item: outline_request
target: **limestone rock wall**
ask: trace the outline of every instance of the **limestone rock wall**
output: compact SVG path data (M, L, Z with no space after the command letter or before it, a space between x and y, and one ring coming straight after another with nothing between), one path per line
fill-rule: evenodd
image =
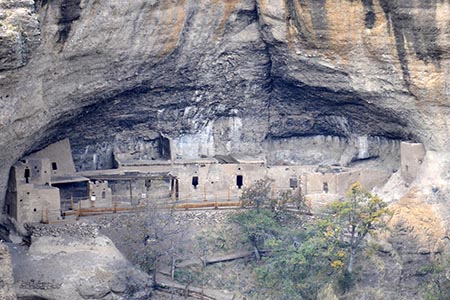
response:
M173 138L184 155L191 155L188 149L197 149L197 154L209 155L233 152L265 153L287 142L293 150L305 145L318 152L336 148L316 159L347 163L363 158L378 157L378 153L394 153L399 140L413 140L424 143L426 149L443 153L450 144L448 116L449 31L450 5L448 1L368 0L242 0L238 1L208 0L145 1L141 0L114 2L103 0L0 0L0 191L4 191L10 166L23 155L65 137L70 137L78 168L109 167L112 153L119 148L131 152L154 142L161 133ZM273 160L310 161L311 155L288 154ZM381 147L363 152L368 147L357 144L366 137L369 141L380 140ZM310 138L316 136L330 137L328 142L310 143Z
M0 240L0 299L7 300L17 300L15 289L14 291L14 285L13 270L11 261L11 257L7 247Z

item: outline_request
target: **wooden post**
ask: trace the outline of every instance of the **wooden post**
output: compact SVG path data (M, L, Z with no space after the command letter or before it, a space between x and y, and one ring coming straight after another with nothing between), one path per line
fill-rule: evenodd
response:
M76 220L80 220L79 219L81 215L81 200L79 200L78 205L77 215Z
M49 212L47 207L46 210L46 224L49 224Z
M129 187L130 189L130 203L131 205L133 200L132 187L132 179L130 179Z
M44 223L44 208L42 208L41 211L41 223Z
M116 213L117 211L117 196L115 196L114 204L113 213Z
M217 194L217 190L214 195L215 201L215 203L214 208L217 209L218 209L218 203Z
M204 201L207 201L206 192L206 183L204 186Z

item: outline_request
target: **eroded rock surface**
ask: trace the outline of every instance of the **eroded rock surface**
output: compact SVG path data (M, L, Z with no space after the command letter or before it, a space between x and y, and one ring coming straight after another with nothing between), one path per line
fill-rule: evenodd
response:
M0 299L5 300L13 300L17 299L14 287L13 269L10 255L7 247L0 240Z
M111 240L106 237L97 234L94 227L84 224L72 226L68 225L52 229L38 228L32 238L32 243L29 249L17 245L13 250L15 286L19 299L28 299L32 297L47 299L147 299L151 296L150 277L130 264L115 247Z
M358 146L360 139L381 140L368 151L390 153L397 140L413 139L425 143L427 149L442 151L449 146L447 115L449 60L449 3L437 0L412 4L407 0L385 1L267 1L263 0L219 1L137 1L115 4L105 1L73 0L45 1L12 1L2 0L4 20L18 20L17 31L39 37L39 43L30 42L25 60L16 60L17 55L6 55L2 65L0 127L2 153L0 159L3 187L9 166L22 155L63 137L71 137L78 168L103 168L111 166L111 152L141 153L141 158L153 158L145 151L162 133L174 138L174 144L184 156L221 154L233 152L266 153L284 143L291 143L293 148L305 145L304 137L323 136L325 142L307 145L325 153L312 160L310 156L268 157L274 161L317 162L324 160L345 164L360 159ZM2 40L3 49L14 48L14 41ZM29 17L20 17L25 8Z

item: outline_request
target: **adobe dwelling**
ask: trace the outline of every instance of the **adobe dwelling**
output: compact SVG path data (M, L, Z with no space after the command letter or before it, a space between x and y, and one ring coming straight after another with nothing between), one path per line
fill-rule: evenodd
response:
M382 186L390 176L388 172L380 170L346 168L340 167L318 168L314 166L268 166L262 158L245 155L217 156L213 158L204 158L188 160L177 159L171 162L163 161L152 161L147 164L143 161L129 162L121 165L121 171L126 172L131 172L151 174L157 172L164 172L171 175L170 184L166 183L165 188L170 189L171 199L186 202L238 200L244 187L250 186L259 179L268 178L272 180L273 194L288 190L296 191L300 189L310 201L320 203L324 201L338 198L344 195L351 184L357 181L368 189ZM85 173L90 178L92 174Z
M61 210L67 210L72 205L81 201L85 206L90 205L111 205L112 198L110 190L106 182L90 182L88 178L76 174L71 152L69 140L65 139L23 158L11 167L6 196L5 207L6 213L16 220L19 224L58 220L61 216Z
M59 189L54 187L50 186L51 178L51 163L49 159L38 159L24 158L15 164L10 171L9 179L6 196L5 207L6 213L13 218L20 224L26 223L39 222L48 214L49 219L55 220L59 218L60 214L60 200Z
M175 179L169 172L163 172L155 171L151 172L139 171L129 171L121 169L111 169L107 170L88 171L81 173L85 176L96 182L103 182L108 184L108 188L115 199L120 203L127 203L136 206L143 203L142 201L149 198L157 200L162 199L166 201L171 198L171 190L176 187L171 188L171 184L174 185Z
M290 190L294 192L301 190L314 209L330 201L344 196L349 186L355 182L359 182L368 190L384 185L391 174L383 170L355 168L348 168L334 166L267 165L265 159L261 157L238 154L224 155L194 159L175 159L170 150L171 140L164 137L163 142L166 159L150 160L135 160L125 155L115 155L116 169L99 170L76 173L69 141L65 139L49 146L18 161L11 169L5 208L6 212L20 223L37 222L45 219L51 221L59 219L61 211L73 209L75 205L81 204L83 208L90 207L112 207L114 200L122 205L135 206L143 204L149 199L162 202L175 201L183 202L224 201L238 201L243 188L251 185L259 179L268 178L272 181L272 194ZM423 144L402 142L401 147L401 173L406 181L411 181L416 177L425 154Z

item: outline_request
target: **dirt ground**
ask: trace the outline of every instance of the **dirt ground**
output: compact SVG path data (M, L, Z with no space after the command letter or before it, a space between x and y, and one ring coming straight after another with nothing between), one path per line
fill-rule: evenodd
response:
M244 242L237 226L228 220L231 215L236 213L236 210L226 209L228 210L202 210L174 211L172 216L167 219L163 216L158 222L171 221L170 225L161 230L161 234L168 232L167 236L163 236L162 241L153 244L145 237L150 234L147 228L148 218L152 218L155 214L143 212L134 214L105 215L97 218L88 217L93 222L98 223L100 233L104 234L110 238L121 252L132 262L147 271L147 266L145 260L146 256L155 254L151 249L148 253L150 247L156 247L158 251L162 252L158 266L158 270L168 276L171 276L171 264L173 258L178 263L189 261L197 261L201 263L201 259L222 256L244 250L250 250ZM253 275L248 265L252 258L244 258L229 262L223 262L204 266L200 263L175 270L175 281L182 284L203 288L232 292L236 295L236 299L241 299L244 295L249 293L255 284ZM176 299L180 296L159 292L156 299Z

